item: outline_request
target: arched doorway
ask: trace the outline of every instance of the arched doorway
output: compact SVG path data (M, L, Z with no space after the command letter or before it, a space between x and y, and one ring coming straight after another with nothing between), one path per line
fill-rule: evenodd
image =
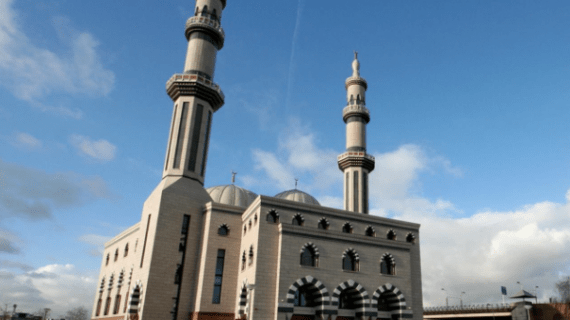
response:
M405 313L406 318L412 316L411 310L407 310L405 298L402 292L392 284L388 283L378 288L373 295L371 302L371 308L377 310L377 319L399 319L403 318Z
M291 315L291 320L311 320L320 319L320 316L323 312L325 305L328 305L329 301L329 295L327 290L321 282L311 276L307 276L297 280L289 287L287 294L287 299L286 303L280 305L279 312L287 313Z
M349 280L340 284L334 291L332 295L332 305L337 307L337 320L353 320L358 319L365 315L365 312L367 308L366 303L369 299L368 294L362 286L353 280Z

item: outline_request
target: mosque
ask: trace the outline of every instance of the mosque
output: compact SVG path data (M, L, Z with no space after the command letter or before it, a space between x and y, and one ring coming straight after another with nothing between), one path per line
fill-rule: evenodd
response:
M217 51L223 48L225 35L221 25L221 15L227 0L196 0L195 14L187 20L185 31L188 47L183 73L173 75L165 85L174 105L162 179L144 203L141 220L106 243L93 308L92 319L196 320L211 319L229 320L242 319L268 320L315 319L345 320L350 319L422 319L422 294L418 224L368 215L368 176L375 166L375 158L366 153L366 126L371 119L366 105L367 82L360 75L360 66L356 53L352 65L353 73L346 81L347 103L342 112L346 128L346 152L338 156L338 164L344 178L344 210L324 207L311 195L296 189L282 192L274 196L258 195L233 184L204 188L210 130L214 114L224 105L224 95L213 79Z

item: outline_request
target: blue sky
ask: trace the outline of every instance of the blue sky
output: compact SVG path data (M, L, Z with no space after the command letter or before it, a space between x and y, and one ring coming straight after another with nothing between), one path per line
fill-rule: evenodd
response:
M570 4L566 1L358 1L229 1L222 22L226 35L225 47L218 54L215 79L226 95L226 104L214 117L205 186L230 183L232 169L238 172L237 184L260 194L272 195L294 187L294 178L300 178L299 188L314 195L323 205L339 207L343 193L335 156L343 152L345 140L341 113L345 102L344 80L350 75L353 50L359 50L362 76L368 80L367 103L372 119L368 126L368 151L378 159L371 180L371 213L421 223L422 264L425 305L442 305L446 299L441 287L454 297L464 290L466 303L495 303L501 300L499 287L504 284L514 294L520 280L528 291L537 285L540 299L556 295L553 284L570 272L570 130ZM17 304L28 312L48 306L58 314L79 304L91 308L103 242L139 220L143 201L160 180L173 104L165 92L165 81L174 73L182 71L187 46L182 27L193 11L193 0L164 2L138 1L0 0L0 255L0 303ZM56 289L63 283L76 291Z

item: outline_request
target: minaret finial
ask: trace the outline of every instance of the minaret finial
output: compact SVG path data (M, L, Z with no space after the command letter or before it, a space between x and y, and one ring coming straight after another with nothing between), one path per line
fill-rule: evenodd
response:
M299 179L297 178L295 178L295 189L296 191Z
M238 173L233 171L233 169L231 173L232 175L232 184L236 183L235 182L235 178L237 174Z
M356 51L354 51L354 59L352 65L353 73L352 77L360 77L359 71L360 67L360 64L358 60L358 52Z

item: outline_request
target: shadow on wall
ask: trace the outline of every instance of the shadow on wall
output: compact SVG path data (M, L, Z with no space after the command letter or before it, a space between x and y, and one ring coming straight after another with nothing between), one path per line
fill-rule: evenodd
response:
M533 320L565 320L570 319L570 303L555 303L551 304L535 304L531 310L531 316Z

